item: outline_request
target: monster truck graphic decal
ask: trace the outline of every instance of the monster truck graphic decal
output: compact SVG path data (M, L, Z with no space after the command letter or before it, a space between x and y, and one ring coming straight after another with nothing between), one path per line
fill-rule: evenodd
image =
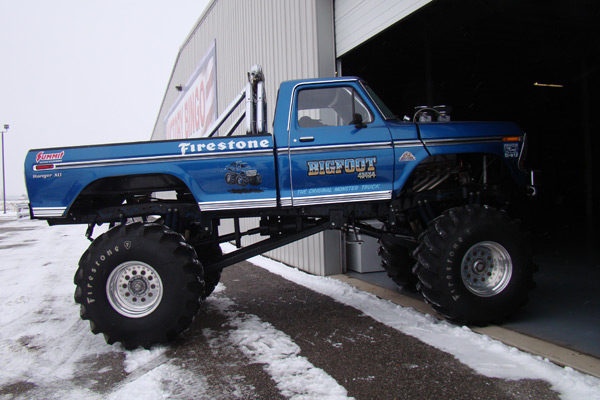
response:
M246 162L241 161L237 161L232 163L225 168L225 179L226 183L231 185L236 184L239 186L243 187L249 184L256 186L261 184L262 180L261 176L256 169L251 168Z

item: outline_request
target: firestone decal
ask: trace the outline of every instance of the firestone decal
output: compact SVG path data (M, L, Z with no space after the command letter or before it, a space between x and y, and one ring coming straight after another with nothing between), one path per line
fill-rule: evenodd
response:
M192 153L209 152L231 150L243 150L250 149L269 148L270 143L266 138L261 140L232 140L215 143L216 142L206 143L181 143L177 146L181 149L181 154Z
M59 153L47 153L47 154L42 151L36 155L36 163L52 161L62 161L62 160L64 156L65 152L63 151Z
M323 160L307 161L308 172L308 176L332 175L345 174L356 174L358 179L371 179L376 178L376 168L377 158L373 156L374 157L366 157L343 159Z

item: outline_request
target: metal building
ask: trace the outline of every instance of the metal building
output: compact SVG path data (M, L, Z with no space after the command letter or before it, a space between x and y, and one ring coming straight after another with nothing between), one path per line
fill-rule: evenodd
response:
M350 50L431 0L375 0L367 2L358 0L303 0L280 1L260 0L245 1L233 0L212 0L181 47L174 66L152 136L153 140L187 137L191 135L200 135L239 92L245 83L247 70L254 64L261 64L265 73L268 100L274 102L280 82L293 79L335 76L340 65L335 63L340 55ZM339 232L325 232L270 252L269 256L314 274L327 275L344 272L346 268L346 242ZM200 118L185 129L186 99L193 96L191 103L203 108ZM242 222L242 228L250 228L256 221L249 219ZM373 253L371 263L379 270L379 262ZM353 257L349 262L362 268L362 263ZM272 107L268 111L268 120L272 121L274 111ZM210 98L198 99L198 92ZM360 254L352 246L350 254Z
M419 105L452 104L458 119L514 120L526 129L532 140L531 157L545 173L549 196L539 205L540 215L560 215L559 223L541 227L548 230L571 229L578 223L584 227L590 249L597 238L593 227L600 223L600 211L597 205L600 189L592 180L600 171L592 156L600 147L598 136L590 134L599 126L590 116L597 102L588 89L598 84L600 36L598 5L584 0L560 0L542 4L533 0L492 0L488 2L472 0L212 0L180 48L152 134L153 140L199 136L240 91L246 81L246 73L253 64L261 64L264 71L269 104L274 104L280 81L301 78L329 77L336 75L357 75L367 80L389 106L400 115ZM367 243L359 249L349 246L338 232L326 232L269 253L272 257L315 274L325 275L343 272L348 264L364 271L379 267L374 243ZM562 133L569 131L568 151L561 145L550 146L544 143L560 143ZM274 108L268 109L268 121L272 121ZM243 221L249 227L255 221ZM566 196L562 183L568 186Z

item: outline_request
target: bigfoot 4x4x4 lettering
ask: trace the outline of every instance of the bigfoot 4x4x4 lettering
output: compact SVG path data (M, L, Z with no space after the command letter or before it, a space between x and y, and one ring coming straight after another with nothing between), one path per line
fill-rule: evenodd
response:
M308 171L308 176L345 174L357 174L357 179L370 179L376 177L376 169L377 157L360 157L358 158L341 159L327 160L307 161Z

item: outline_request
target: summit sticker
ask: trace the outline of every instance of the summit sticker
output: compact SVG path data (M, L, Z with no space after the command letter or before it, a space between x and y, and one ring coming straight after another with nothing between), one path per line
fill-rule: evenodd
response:
M53 161L62 161L62 160L64 156L65 152L63 151L59 153L46 153L42 151L36 154L36 163L46 162Z

